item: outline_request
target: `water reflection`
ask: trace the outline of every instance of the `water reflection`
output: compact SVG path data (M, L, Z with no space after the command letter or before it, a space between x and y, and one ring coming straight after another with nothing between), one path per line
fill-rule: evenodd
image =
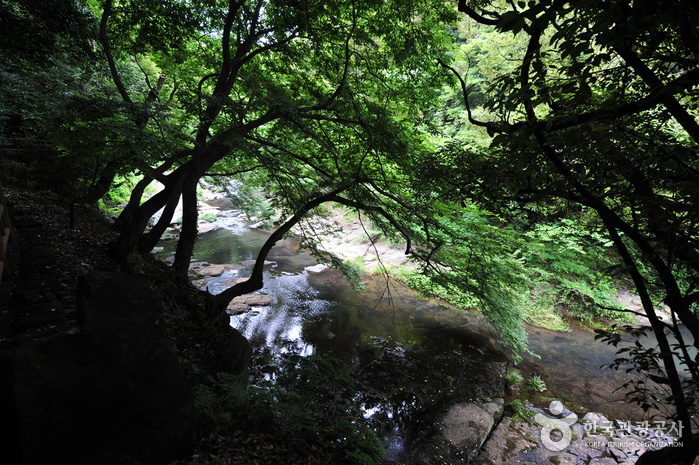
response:
M386 348L438 347L442 350L457 350L478 357L484 362L499 361L503 358L477 315L445 308L432 301L417 298L410 290L376 276L365 281L366 289L362 294L354 291L337 270L315 268L316 262L309 254L298 249L298 240L286 239L275 246L267 258L270 262L265 268L264 287L259 293L276 296L275 305L254 308L251 312L231 317L231 325L239 330L253 345L259 357L287 353L332 355L358 368L372 361ZM530 349L539 357L525 356L522 366L527 373L542 375L552 395L562 399L574 408L582 405L616 418L629 419L642 416L642 412L629 405L616 388L628 380L626 373L599 368L614 361L616 349L594 340L593 332L576 327L569 333L556 333L536 328L529 328ZM199 235L195 248L194 260L218 264L238 264L255 259L259 249L269 235L267 231L251 230L237 216L230 214L218 219L223 228ZM406 437L395 432L404 429L399 422L406 422L415 430L415 419L410 416L410 399L366 406L365 410L381 418L387 425L382 433L389 449L400 450ZM222 291L225 280L249 276L250 267L240 267L210 281L209 290L214 293ZM174 244L164 243L160 258L167 257L174 249ZM385 341L379 349L375 343L375 337Z
M396 461L403 457L409 456L412 449L421 439L429 433L423 421L416 417L414 413L419 408L416 398L412 397L404 401L388 400L378 403L362 403L361 408L364 412L365 418L371 419L373 424L378 426L378 431L387 454L388 461Z
M257 348L265 348L267 354L284 354L290 351L305 356L316 353L316 347L304 327L313 322L321 319L335 305L329 301L317 298L319 292L308 284L307 271L296 275L282 274L275 276L271 273L265 273L264 279L265 285L259 293L272 295L276 297L277 301L275 305L264 307L256 307L250 312L230 317L231 325L237 329Z

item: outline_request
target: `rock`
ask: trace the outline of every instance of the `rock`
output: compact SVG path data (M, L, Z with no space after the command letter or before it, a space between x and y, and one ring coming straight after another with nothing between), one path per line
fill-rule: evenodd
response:
M244 304L238 304L230 303L227 308L226 310L227 314L235 316L236 315L240 315L247 312L251 309L250 307Z
M588 465L617 465L617 461L612 458L608 457L604 458L595 458L590 461Z
M222 287L227 288L231 287L237 284L247 281L249 278L245 277L241 277L239 278L232 278L227 280L222 283Z
M491 437L487 442L481 453L475 463L477 465L498 465L506 463L512 458L518 455L524 451L536 445L536 443L530 440L524 435L512 427L512 419L506 416L501 423L496 428Z
M207 265L200 268L195 272L204 277L215 277L220 276L226 271L233 270L237 268L233 265L225 264L216 264L212 265Z
M249 260L245 260L241 262L241 265L246 266L254 266L256 262L256 260L251 260L253 259ZM277 263L274 261L269 261L265 260L264 263L264 265L271 265Z
M618 462L622 462L628 458L628 454L620 450L615 447L608 447L609 451L609 452Z
M196 272L200 269L202 268L210 265L210 263L206 262L191 262L189 266L189 271L192 272Z
M465 450L469 457L475 456L495 425L495 417L502 415L504 399L497 399L496 401L482 404L470 403L457 404L450 408L442 420L439 428L441 435L457 448Z
M204 203L200 203L199 206L198 210L200 217L201 215L212 214L217 216L221 215L221 211L219 207L214 207Z
M304 267L306 268L303 269L309 272L318 273L328 268L328 264L316 264L318 265Z
M203 222L198 222L197 226L197 230L199 234L207 233L216 229L218 229L219 226L215 223L201 221Z
M195 280L191 281L192 286L194 286L196 288L201 290L206 288L208 281L205 279L197 279L199 280Z
M267 295L247 295L245 300L245 304L252 307L257 306L266 306L271 304L275 301L274 297Z
M162 304L154 293L138 278L117 273L93 272L81 278L78 302L78 328L31 344L22 345L0 354L0 433L3 437L0 453L5 463L45 464L50 463L96 464L129 463L134 460L156 464L167 463L190 454L193 447L194 402L190 385L181 368L174 348L163 329Z
M229 304L227 308L227 313L234 315L249 311L251 307L262 306L266 306L276 302L276 298L268 295L259 295L255 294L253 295L246 295L235 297Z

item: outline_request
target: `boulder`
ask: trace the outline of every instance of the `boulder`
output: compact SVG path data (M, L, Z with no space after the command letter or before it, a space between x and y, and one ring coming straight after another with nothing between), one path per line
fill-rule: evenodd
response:
M250 307L259 306L266 306L271 304L275 301L274 297L267 295L260 295L254 294L256 295L251 295L239 296L244 299L244 303Z
M241 265L246 266L254 266L256 262L256 260L251 259L249 260L245 260L240 262ZM275 261L271 261L265 260L264 263L265 267L267 265L272 265L276 263Z
M309 272L318 273L319 273L323 271L328 268L328 264L321 263L313 266L308 266L303 269L307 271Z
M246 277L240 277L238 278L233 278L226 280L222 283L222 287L226 288L233 287L233 286L246 281L250 278Z
M230 303L227 308L226 310L227 314L232 315L234 316L239 315L246 313L252 309L248 306L244 304L240 304Z
M164 332L161 300L138 278L118 273L94 272L81 278L78 293L78 327L35 343L22 345L0 354L0 433L3 439L0 451L4 463L44 464L49 463L96 464L129 463L137 460L145 463L164 464L190 454L193 448L194 403L191 388L181 368L174 347Z
M589 463L589 465L617 465L618 463L615 459L607 457L605 458L596 458L592 459Z
M478 452L493 428L497 418L502 416L504 401L501 397L494 402L480 403L462 403L452 406L443 418L440 424L440 434L454 446L464 451L470 457L474 457Z
M501 423L495 429L491 437L486 443L481 453L475 463L478 465L499 465L507 463L514 457L527 450L536 446L536 442L532 441L527 435L522 434L512 426L512 419L506 416Z

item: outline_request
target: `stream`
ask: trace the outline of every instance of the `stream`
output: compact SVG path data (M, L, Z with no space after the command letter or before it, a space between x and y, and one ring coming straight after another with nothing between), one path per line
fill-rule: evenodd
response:
M264 287L259 293L276 297L272 305L254 308L249 312L230 317L230 324L249 340L258 361L283 353L328 355L341 359L356 369L371 362L384 350L404 351L419 349L443 352L472 352L485 361L511 361L506 348L499 348L480 315L450 308L435 301L422 298L401 284L380 276L366 276L364 292L357 292L337 270L320 265L306 252L299 249L299 239L291 238L279 242L268 255L264 276ZM548 386L545 395L559 399L574 412L585 409L623 420L638 420L644 414L639 408L626 402L622 392L615 390L629 379L624 370L616 371L600 367L614 361L616 348L594 340L594 333L574 324L570 332L555 332L528 326L530 354L525 354L519 367L525 377L539 374ZM207 263L244 265L207 280L209 291L216 294L224 289L222 283L232 278L247 277L260 247L269 236L269 232L250 228L224 200L206 201L223 211L216 222L219 229L200 234L195 245L194 260ZM409 404L366 408L366 415L380 415L391 418L395 424L406 425L406 432L397 427L380 432L390 456L398 454L410 434L411 422L393 418L397 415L410 416ZM174 253L174 241L163 241L156 257L165 259Z

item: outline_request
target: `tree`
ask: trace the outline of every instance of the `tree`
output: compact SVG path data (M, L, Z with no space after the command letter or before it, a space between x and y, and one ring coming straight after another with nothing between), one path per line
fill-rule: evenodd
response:
M429 14L417 15L417 5L380 2L308 2L288 5L273 1L219 2L196 9L174 2L169 15L151 31L135 18L145 11L150 12L162 7L146 1L123 6L105 2L101 22L102 46L117 87L125 103L130 99L119 72L109 37L121 32L115 46L127 51L146 50L162 72L177 82L178 90L171 105L182 112L181 123L185 132L192 132L189 147L172 152L173 167L168 174L161 166L145 174L159 179L165 188L140 205L140 190L135 190L130 203L118 220L122 232L112 248L115 255L124 258L135 248L151 249L168 223L180 196L183 201L183 225L173 266L183 275L188 268L197 229L196 188L200 178L208 173L256 171L283 200L282 210L293 218L279 228L285 231L301 218L297 215L322 201L331 200L359 206L385 219L390 216L384 206L389 184L398 178L395 166L410 155L410 144L417 140L409 128L421 108L437 95L431 90L442 82L426 51L439 51L445 36L436 27L453 14L443 4L430 4ZM159 31L173 24L180 32L179 50L156 40ZM147 233L149 219L161 208L165 209L160 221ZM211 300L214 314L220 314L221 300L233 294ZM247 287L262 285L260 280L250 279Z
M509 242L503 247L496 220L478 208L439 200L439 193L421 182L420 168L434 153L423 126L425 112L434 105L447 78L433 59L444 54L450 41L443 26L453 20L454 12L442 2L306 2L292 5L261 1L217 3L186 13L198 18L193 29L182 29L181 50L151 47L148 55L164 74L176 81L178 90L171 107L181 111L181 126L192 133L190 146L174 151L167 163L148 172L117 221L122 233L112 246L113 254L124 259L135 248L145 251L153 247L169 223L180 196L183 203L183 224L173 265L183 276L187 272L197 231L196 186L204 175L251 173L273 198L284 219L260 251L250 279L214 296L208 296L208 313L215 328L224 319L227 303L236 296L262 288L262 265L271 247L310 211L329 201L362 211L384 233L406 243L406 252L425 264L424 271L439 284L471 296L471 302L482 306L492 324L518 352L527 347L517 297L522 286L521 267ZM131 10L115 5L104 10L101 22L123 37L137 37L125 47L135 49L142 35ZM165 188L141 204L142 187L157 175ZM318 250L312 238L307 242L317 255L342 268L342 262L326 251ZM149 219L162 208L160 220L148 231ZM157 8L144 0L142 8ZM167 27L167 21L154 27Z
M461 82L468 119L492 135L491 151L465 150L452 145L445 153L467 160L455 182L463 191L476 192L503 207L526 209L529 204L546 201L560 207L576 204L595 212L613 242L637 290L657 340L664 371L656 374L656 380L669 387L677 418L683 422L683 449L675 451L679 463L691 463L697 452L696 440L692 441L692 411L697 390L697 359L690 357L679 330L680 323L691 332L694 347L699 347L699 321L695 308L699 273L696 198L699 188L697 182L699 131L696 90L699 79L699 52L694 25L699 13L695 7L679 2L673 7L645 1L625 2L588 0L574 3L558 1L500 3L462 0L457 8L478 24L518 35L527 45L516 58L517 66L494 81L489 89ZM470 103L473 92L485 93L491 119L477 119ZM670 329L681 343L677 353L691 379L680 377L665 330ZM662 323L652 301L653 290L660 292L672 315L672 324ZM460 78L454 67L443 65Z

